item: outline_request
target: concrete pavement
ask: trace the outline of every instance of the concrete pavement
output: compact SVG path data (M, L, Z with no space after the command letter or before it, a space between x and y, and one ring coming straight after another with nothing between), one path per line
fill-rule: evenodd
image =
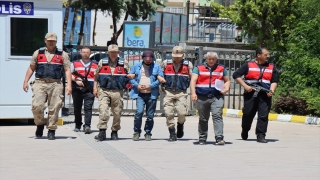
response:
M96 126L98 122L98 116L94 116L92 122L93 133L89 135L73 132L74 124L67 124L59 127L56 133L57 139L53 141L49 141L44 137L40 139L34 139L35 126L17 124L0 126L0 180L15 179L119 179L161 179L191 179L261 179L266 180L273 179L304 179L316 180L320 179L320 126L270 121L267 136L269 143L261 144L256 142L254 132L255 121L252 129L249 133L249 140L243 141L240 136L241 129L240 118L224 117L225 126L224 131L226 146L216 146L214 142L214 134L211 120L209 124L208 144L204 146L197 145L197 117L188 117L185 126L185 136L176 142L170 142L166 140L169 136L164 117L156 117L151 143L143 140L143 133L140 141L136 142L131 140L133 132L133 116L126 116L122 118L122 128L119 132L120 141L110 141L96 142L93 137L98 133ZM63 120L73 121L73 116L69 116ZM107 138L110 138L111 130L107 129Z

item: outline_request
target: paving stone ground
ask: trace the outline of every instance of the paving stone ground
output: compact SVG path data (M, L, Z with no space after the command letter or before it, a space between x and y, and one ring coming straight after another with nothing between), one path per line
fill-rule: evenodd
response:
M320 180L320 126L270 121L267 136L269 143L265 144L256 143L254 128L249 133L249 139L245 141L241 140L240 134L241 130L241 122L239 118L224 117L224 133L227 144L223 146L215 146L212 120L209 124L209 131L208 144L204 146L197 145L198 136L197 129L198 117L188 117L185 126L185 136L176 142L167 142L169 134L166 126L164 117L156 117L152 138L150 142L144 141L142 133L140 141L136 142L131 140L133 132L133 116L122 117L122 128L119 132L120 141L110 141L96 142L93 137L99 132L96 126L98 122L98 116L94 116L92 122L93 133L89 135L73 132L74 124L67 123L66 125L60 126L56 132L57 139L53 141L46 140L46 136L40 139L34 137L35 126L28 125L14 121L0 121L0 180L25 179L60 179L90 179L94 180L115 179L119 180L134 179L143 180L156 179L163 180L184 179L188 180L199 179L245 179L280 180L287 179ZM72 121L74 116L69 116L65 120ZM110 130L107 130L107 138L110 138Z

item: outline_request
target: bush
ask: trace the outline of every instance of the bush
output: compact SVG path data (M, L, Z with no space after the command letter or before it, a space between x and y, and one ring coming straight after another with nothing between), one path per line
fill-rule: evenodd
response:
M283 96L285 97L280 97L274 102L273 106L273 110L277 113L282 114L282 113L298 115L306 115L315 114L315 110L308 110L307 102L304 100L289 96Z

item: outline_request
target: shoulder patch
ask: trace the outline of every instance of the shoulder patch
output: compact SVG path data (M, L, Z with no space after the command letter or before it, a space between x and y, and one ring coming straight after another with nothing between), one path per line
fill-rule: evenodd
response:
M40 47L42 48L39 48L38 54L44 54L45 50L45 47Z
M102 62L103 67L104 65L108 65L109 59L108 58L104 58L101 60Z
M183 65L187 65L188 66L189 65L189 61L187 60L183 60Z
M124 64L124 59L122 58L118 58L118 65L123 66Z

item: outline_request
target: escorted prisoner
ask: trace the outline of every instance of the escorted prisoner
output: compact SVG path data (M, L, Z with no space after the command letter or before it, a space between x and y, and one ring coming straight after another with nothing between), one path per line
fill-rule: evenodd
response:
M74 131L79 132L83 123L82 122L82 105L84 108L84 119L83 132L90 135L91 131L92 107L94 102L95 96L94 98L93 91L94 79L95 75L94 75L97 68L97 64L96 61L91 61L89 57L91 53L90 47L85 46L81 48L81 52L82 59L74 61L71 65L71 71L73 75L72 78L72 89L73 87L72 93L74 109L75 121L75 127Z
M233 77L245 90L244 95L244 106L242 110L243 114L242 119L242 129L241 136L244 141L248 138L248 133L251 128L252 123L257 111L258 115L255 133L257 137L257 142L264 143L268 142L265 138L267 130L268 122L268 115L270 111L271 105L271 99L277 87L278 77L278 73L274 64L268 62L269 57L269 51L265 48L258 48L256 51L256 59L252 61L248 61L244 64L236 71L234 72ZM257 96L254 95L256 89L253 88L247 84L243 81L242 76L244 76L244 79L249 83L258 85L270 90L272 92L258 92Z
M69 96L72 90L71 85L71 80L70 61L67 53L56 47L57 41L57 35L54 33L47 33L45 37L45 41L46 47L41 48L35 51L32 58L29 68L27 70L23 86L24 91L27 92L29 87L28 86L28 82L35 70L35 81L30 82L31 88L33 92L32 101L32 110L34 117L34 121L37 126L37 131L36 129L35 135L37 138L42 137L45 124L47 126L48 132L47 137L50 141L55 139L55 131L57 128L58 115L59 111L63 106L63 82L60 81L63 76L63 71L65 71L67 82L66 91ZM44 111L48 106L48 121L45 120L44 115Z
M134 118L134 129L133 140L138 141L141 133L142 119L144 112L144 107L146 107L146 114L147 118L144 129L145 131L145 141L151 141L152 131L154 123L154 115L156 108L157 103L157 99L159 95L159 85L160 83L156 76L160 76L163 77L163 73L159 64L154 63L155 58L153 51L147 50L142 53L143 62L136 63L130 70L130 75L134 75L134 79L129 80L133 86L130 92L130 97L136 100L136 105L137 109Z
M222 112L224 104L224 96L229 90L230 86L230 82L227 71L224 65L217 63L218 55L214 52L209 52L205 55L206 61L193 69L192 76L190 86L191 96L191 100L197 104L197 108L199 115L198 133L199 133L199 145L205 145L206 143L208 131L208 123L211 111L213 121L216 144L221 145L225 144L223 133L223 123Z
M94 89L93 90L95 97L98 97L99 101L99 122L97 126L100 132L95 137L96 140L102 141L106 139L106 134L107 124L109 120L110 116L110 107L113 114L113 123L111 129L111 140L118 140L118 132L121 128L120 124L120 120L123 108L123 95L125 87L129 79L126 77L129 70L128 63L127 61L123 59L118 57L119 51L118 45L112 44L108 46L108 57L103 59L99 61L98 66L95 73Z
M190 84L190 80L192 73L193 68L193 64L187 60L183 59L184 55L183 52L183 48L180 46L175 46L172 51L172 60L167 60L163 61L162 66L161 64L164 75L165 83L163 84L165 96L164 97L164 110L166 117L167 121L167 125L170 135L168 141L175 141L179 138L182 138L184 134L183 127L184 127L185 117L187 113L187 99L188 95L187 90ZM174 109L176 109L178 117L177 126L177 133L175 127L174 113Z

